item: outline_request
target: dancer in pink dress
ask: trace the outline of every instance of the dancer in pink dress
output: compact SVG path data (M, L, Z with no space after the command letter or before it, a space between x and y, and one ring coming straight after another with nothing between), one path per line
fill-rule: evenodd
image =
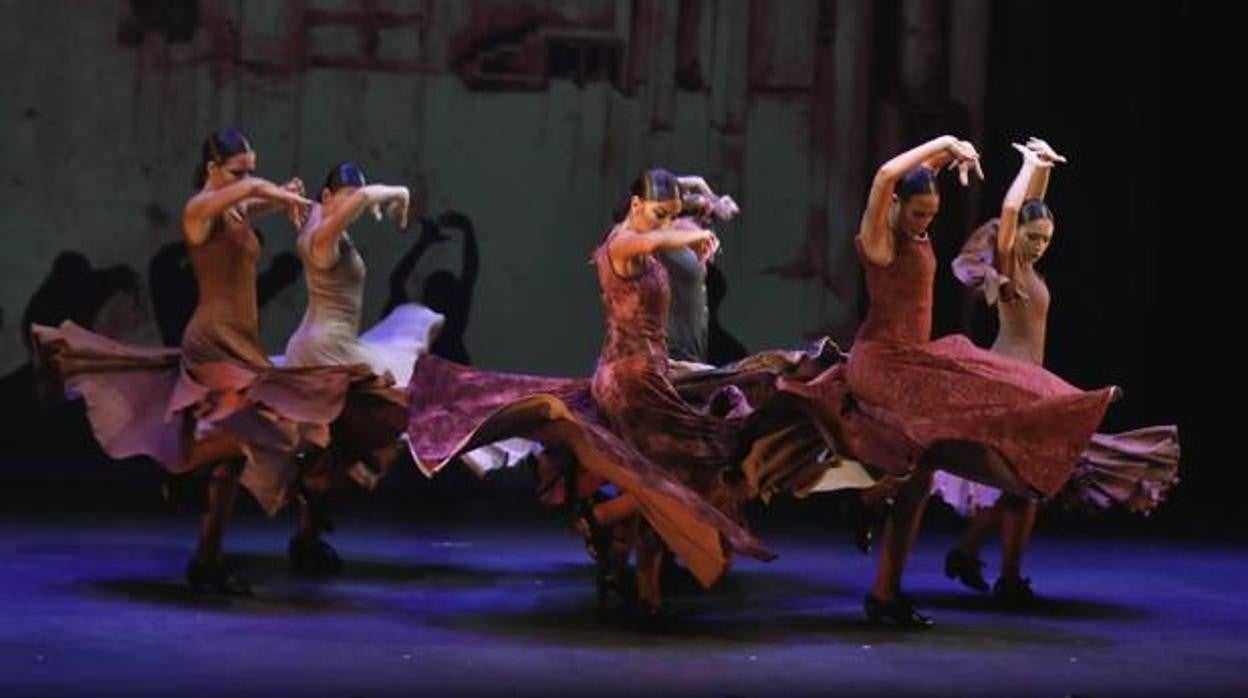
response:
M991 350L1029 363L1043 365L1050 296L1049 286L1035 267L1053 240L1056 222L1044 199L1052 166L1066 160L1043 141L1034 138L1025 146L1015 144L1023 157L1022 167L1004 199L1000 218L988 221L971 235L952 267L956 276L996 310L1000 328ZM1176 426L1166 425L1139 429L1119 434L1096 434L1076 466L1073 477L1058 496L1097 510L1116 505L1132 511L1149 513L1176 481L1180 449ZM1006 605L1024 605L1034 600L1029 579L1022 575L1022 560L1034 527L1039 500L1002 491L943 472L935 474L933 492L971 520L957 548L950 551L945 560L946 574L979 591L989 591L978 552L982 538L998 525L1001 529L1002 559L1000 575L991 590L995 598Z

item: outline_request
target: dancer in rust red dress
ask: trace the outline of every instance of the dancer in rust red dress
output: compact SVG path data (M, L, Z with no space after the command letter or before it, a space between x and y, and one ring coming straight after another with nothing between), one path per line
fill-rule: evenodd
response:
M638 600L647 613L659 610L660 541L672 549L702 583L709 585L727 569L730 549L766 559L771 554L733 519L740 481L732 474L745 452L744 430L749 408L740 392L730 387L710 397L704 410L682 400L668 379L667 331L668 279L654 252L692 246L705 256L713 252L714 235L703 229L676 229L671 226L681 209L677 179L665 170L650 170L634 183L627 218L613 229L593 255L606 315L606 338L592 381L517 376L476 371L427 357L418 362L411 386L413 451L428 469L476 446L516 435L570 450L582 473L571 496L589 494L603 481L613 482L624 494L587 512L588 526L607 527L637 512L646 523L637 538Z
M1053 495L1066 483L1115 393L1112 387L1085 393L1035 365L976 348L964 335L930 341L935 261L927 231L939 208L936 172L948 165L958 169L964 184L972 170L978 172L978 154L968 142L944 135L885 162L875 176L856 242L868 285L869 310L844 367L834 367L813 381L781 381L785 389L808 400L823 422L838 429L838 441L849 455L894 477L883 479L891 486L901 479L885 529L879 569L863 605L870 620L924 628L931 623L899 589L905 560L913 544L931 484L931 474L937 468L1026 497Z

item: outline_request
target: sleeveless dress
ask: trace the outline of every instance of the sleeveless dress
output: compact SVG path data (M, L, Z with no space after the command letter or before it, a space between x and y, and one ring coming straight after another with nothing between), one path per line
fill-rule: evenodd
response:
M871 263L858 242L858 252L864 266L870 304L866 320L859 329L848 360L810 381L781 380L783 389L807 401L823 422L836 429L837 441L850 456L891 474L912 471L927 448L942 442L970 443L994 451L1035 495L1051 496L1065 485L1101 421L1114 392L1112 387L1083 392L1034 364L977 348L965 336L954 335L931 341L931 311L936 264L929 240L898 236L894 261L886 267Z
M208 239L188 249L199 292L199 303L186 327L179 349L135 346L118 342L66 322L57 327L32 326L37 361L43 369L62 383L67 395L84 398L93 434L108 456L119 459L139 455L151 457L173 473L187 472L194 466L188 461L191 446L208 431L223 430L241 439L246 460L240 481L270 515L276 513L288 499L288 488L297 474L293 454L309 445L326 446L330 440L330 424L341 414L350 392L376 385L370 370L363 366L276 368L260 348L255 273L260 244L244 218L230 212L214 221Z
M1118 505L1135 512L1148 513L1159 505L1169 489L1176 483L1180 451L1177 426L1165 425L1142 428L1116 434L1095 434L1077 464L1070 480L1057 495L1059 500L1095 509ZM999 273L994 262L999 221L993 218L973 233L952 265L955 276L997 310L999 329L991 351L1039 366L1044 362L1047 322L1051 293L1043 278L1032 268L1019 265L1010 279ZM964 515L993 505L1000 496L1000 490L939 471L933 479L933 493Z
M480 371L428 356L417 364L409 390L411 402L410 438L414 455L428 470L435 470L462 452L509 437L521 437L570 451L588 479L608 481L636 497L641 514L702 584L710 585L728 568L731 550L766 560L775 556L736 521L733 488L725 475L749 447L744 438L749 409L741 391L732 386L713 392L705 410L684 401L668 379L666 338L668 283L664 267L650 255L644 258L643 271L633 279L617 276L606 257L610 236L594 252L606 323L606 337L597 367L591 380L532 376Z

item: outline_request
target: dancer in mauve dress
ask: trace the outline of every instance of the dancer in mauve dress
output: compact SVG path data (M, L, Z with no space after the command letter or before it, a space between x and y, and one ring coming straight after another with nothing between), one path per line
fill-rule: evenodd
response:
M417 303L397 304L379 324L360 334L366 266L346 228L368 209L381 216L382 208L402 226L406 227L410 196L406 187L367 183L360 167L347 161L330 169L317 203L313 206L297 238L296 249L304 270L309 303L301 323L288 341L284 355L276 360L284 366L363 365L385 381L375 392L353 392L341 417L331 426L332 440L328 448L308 458L300 482L300 495L307 504L301 512L298 530L288 549L296 572L331 573L339 571L342 561L321 535L331 529L327 497L349 477L370 490L394 460L407 422L406 386L417 358L426 353L443 321L442 316Z
M1023 155L1022 166L1003 203L1001 217L987 222L972 234L953 264L955 276L996 309L1000 327L992 351L1037 365L1043 365L1050 296L1048 285L1035 267L1051 243L1055 228L1054 216L1044 201L1051 167L1065 160L1043 141L1033 138L1026 146L1014 145ZM1135 512L1148 513L1156 507L1176 481L1180 451L1176 426L1166 425L1139 429L1117 434L1096 434L1078 462L1072 477L1056 498L1096 510L1116 505ZM1013 494L940 471L934 477L932 492L972 520L958 547L948 552L945 565L947 575L978 591L989 591L978 554L981 538L996 526L1001 526L1002 560L1000 576L992 588L994 598L1010 606L1034 601L1029 579L1022 575L1021 564L1035 522L1038 500Z

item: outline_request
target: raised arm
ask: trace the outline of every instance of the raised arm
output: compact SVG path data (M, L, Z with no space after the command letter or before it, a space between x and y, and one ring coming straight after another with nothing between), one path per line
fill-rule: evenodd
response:
M339 243L342 233L366 210L372 208L376 215L381 205L387 205L388 212L399 220L400 227L406 227L411 195L406 187L380 184L365 185L350 193L340 206L335 206L331 213L326 214L323 208L318 206L307 223L313 229L309 235L309 255L314 264L325 269L337 262Z
M308 210L303 206L293 206L287 203L274 201L261 198L250 198L240 203L239 207L246 218L254 218L271 213L286 210L293 226L298 230L305 226ZM306 192L302 180L296 176L278 186L284 190L306 198Z
M284 206L309 206L313 203L297 193L282 188L267 180L256 177L248 177L216 189L207 189L198 193L187 202L183 214L183 230L188 245L197 245L206 241L211 231L211 221L225 212L249 199L259 199L274 202Z
M967 184L969 172L972 168L983 178L978 162L979 157L973 146L968 142L947 135L932 140L896 156L882 165L875 175L860 224L859 235L866 257L872 263L883 266L890 265L894 257L894 245L893 234L888 222L888 216L897 182L909 171L921 165L937 170L948 165L957 167L963 184Z
M608 253L611 264L621 276L635 276L637 272L637 260L641 257L658 251L671 250L708 244L716 238L711 231L695 227L682 227L676 228L666 228L643 233L637 233L625 228L613 235L608 245Z
M1037 169L1028 188L1026 199L1044 200L1047 190L1051 166L1060 163L1066 163L1067 159L1058 153L1044 140L1033 137L1028 139L1027 148L1036 153L1042 161L1048 163L1050 167Z
M1012 273L1012 267L1019 214L1023 204L1028 199L1038 173L1048 171L1052 164L1042 159L1036 151L1016 143L1012 146L1022 154L1023 161L1019 171L1007 192L1003 200L994 256L994 264L999 272L1008 276Z
M704 225L708 224L712 218L726 222L731 220L741 211L731 196L719 196L711 189L703 177L695 175L678 176L682 197L682 208L681 215L694 218Z

